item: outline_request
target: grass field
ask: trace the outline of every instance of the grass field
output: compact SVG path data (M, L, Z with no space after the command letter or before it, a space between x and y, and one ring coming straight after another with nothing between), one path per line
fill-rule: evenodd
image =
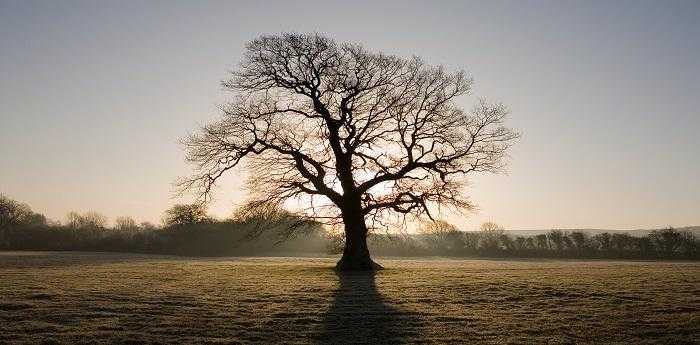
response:
M338 276L331 269L335 259L283 258L246 258L200 259L136 255L89 253L40 253L0 252L0 343L38 344L123 343L133 344L212 343L218 344L257 343L322 344L366 343L507 344L697 344L700 337L700 263L684 263L580 261L401 260L378 259L387 269L373 275L361 274Z

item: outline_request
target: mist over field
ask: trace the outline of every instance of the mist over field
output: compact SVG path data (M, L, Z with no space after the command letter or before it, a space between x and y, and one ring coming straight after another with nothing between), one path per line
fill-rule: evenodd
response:
M430 224L415 234L372 234L367 246L384 269L374 272L343 272L331 269L343 249L343 240L316 222L302 222L290 213L240 214L224 222L211 219L198 207L182 205L166 211L163 225L139 224L122 217L111 228L99 213L71 213L64 224L48 221L25 205L4 197L5 221L9 215L18 215L0 234L0 343L19 344L204 344L456 344L514 344L533 343L564 344L696 344L700 333L700 272L697 227L641 230L635 232L583 230L507 231L492 223L485 223L479 231L463 232L447 223Z
M131 217L119 217L113 226L108 225L107 218L97 212L69 213L63 223L49 220L41 214L33 212L30 206L0 195L0 250L77 251L96 251L201 256L324 256L343 253L346 242L341 232L317 222L283 210L270 209L261 213L239 208L230 219L217 220L209 216L201 205L176 205L166 211L161 226L148 223L137 224ZM439 221L424 224L415 232L387 232L375 231L367 236L367 246L374 255L408 257L427 257L546 258L572 258L674 260L700 260L700 227L691 227L625 231L617 230L506 230L494 223L483 223L479 231L461 231L450 223Z

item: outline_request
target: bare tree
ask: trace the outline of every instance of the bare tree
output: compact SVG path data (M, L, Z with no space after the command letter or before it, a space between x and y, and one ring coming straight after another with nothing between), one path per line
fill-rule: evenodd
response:
M588 247L589 243L589 237L587 233L580 231L574 231L569 234L570 239L573 243L573 245L578 253L579 255Z
M672 227L668 227L670 228L660 230L656 230L652 231L649 235L650 239L657 249L660 255L665 258L671 258L676 255L678 250L682 243L683 235Z
M138 226L136 222L133 218L126 216L120 216L122 217L117 217L115 220L115 224L114 229L118 231L129 232L134 232L138 230Z
M464 246L462 234L454 225L442 220L438 220L436 221L428 221L419 228L418 231L434 251L440 255L446 255L451 254L459 250Z
M165 215L163 219L163 223L166 227L184 225L189 225L209 222L210 220L206 212L206 208L202 205L198 204L175 204L165 212Z
M357 44L339 43L318 34L283 34L260 37L248 43L242 64L221 84L235 95L234 101L222 107L223 117L183 140L189 161L195 165L194 175L179 182L183 190L193 191L204 201L208 200L215 182L225 173L243 162L249 174L247 188L253 204L281 204L295 198L300 214L331 224L344 226L345 248L337 269L369 269L380 268L370 257L365 239L370 229L389 226L389 221L411 216L434 219L439 208L467 209L473 206L462 194L466 176L475 173L500 171L504 165L503 159L517 134L503 125L507 112L504 106L482 101L469 113L463 111L453 100L471 91L472 79L462 71L452 73L425 63L417 57L407 59L368 50Z
M493 222L484 222L480 227L480 248L485 252L492 255L496 254L500 251L501 247L501 239L505 234L504 228L501 226Z
M27 223L34 214L31 209L27 204L16 201L0 193L0 235L7 228L11 226L20 224Z
M89 211L82 214L72 211L66 215L66 225L72 228L81 229L102 229L106 228L107 224L107 218L103 215L97 212L93 211Z
M560 230L550 230L550 231L546 233L547 237L549 241L554 247L557 252L562 252L565 248L565 239L568 235L566 233Z
M34 213L28 205L11 199L3 194L0 194L0 248L7 244L6 237L11 228L20 225L34 225L45 224L46 220L44 216L39 214Z

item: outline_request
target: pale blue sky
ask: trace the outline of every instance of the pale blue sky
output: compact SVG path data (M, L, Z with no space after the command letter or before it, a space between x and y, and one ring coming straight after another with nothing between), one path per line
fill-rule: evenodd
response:
M96 210L112 218L130 214L138 220L157 221L172 202L172 180L189 172L176 139L217 116L216 106L227 98L218 83L240 59L245 42L263 33L319 31L341 41L362 42L366 47L404 56L417 55L432 63L468 70L476 80L474 95L505 103L512 109L511 124L524 134L514 151L508 175L475 177L469 193L481 210L467 219L452 219L468 229L488 220L519 229L563 227L635 228L700 225L700 1L645 1L381 2L223 2L43 1L2 1L0 8L0 191L57 220L71 210ZM240 176L230 176L219 191L211 212L224 217L242 194L238 191ZM459 100L469 109L475 97Z

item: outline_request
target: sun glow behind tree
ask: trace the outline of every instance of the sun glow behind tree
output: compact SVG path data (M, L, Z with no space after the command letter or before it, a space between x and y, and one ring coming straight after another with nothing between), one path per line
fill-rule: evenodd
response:
M481 101L468 113L454 103L455 98L471 93L472 79L463 71L449 72L440 66L430 66L417 57L407 59L367 50L358 44L339 43L319 34L284 34L260 37L249 43L242 63L222 85L234 93L234 100L222 107L223 117L184 140L188 159L195 167L195 174L180 181L181 190L193 191L205 202L211 197L212 188L222 175L242 164L249 173L247 185L251 205L282 206L292 198L309 206L299 211L308 217L344 227L345 247L338 269L371 269L380 267L370 259L366 238L371 229L392 226L390 220L411 218L437 220L436 209L444 207L462 211L474 207L463 192L467 176L478 173L497 172L504 168L506 152L519 135L503 125L508 111L503 105Z

